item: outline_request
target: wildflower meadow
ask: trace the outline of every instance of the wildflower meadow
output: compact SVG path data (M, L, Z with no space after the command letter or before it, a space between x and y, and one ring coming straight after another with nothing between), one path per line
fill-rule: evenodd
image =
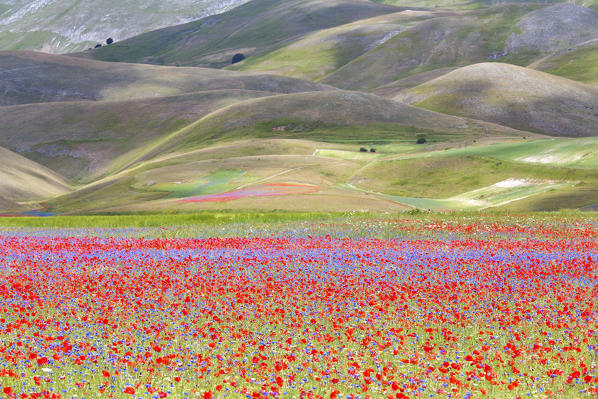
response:
M566 398L598 396L598 224L591 220L562 220L540 221L512 218L508 223L494 220L402 220L362 221L357 224L307 222L288 229L234 225L225 228L229 236L211 234L208 226L199 234L178 238L153 236L143 229L111 230L109 235L87 229L4 229L0 236L0 394L6 398L419 398Z

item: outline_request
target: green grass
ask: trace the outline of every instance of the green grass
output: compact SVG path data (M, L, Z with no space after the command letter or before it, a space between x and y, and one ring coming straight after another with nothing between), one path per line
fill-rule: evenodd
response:
M594 45L581 48L554 56L543 61L537 68L544 71L573 80L591 84L598 84L598 45Z
M244 171L236 170L219 170L189 183L169 184L159 184L149 187L153 190L170 192L169 198L182 198L219 193L225 192L233 189L239 186L241 182L245 182L249 179Z
M428 157L424 154L413 154L413 159L389 161L382 160L372 163L353 177L350 182L356 186L371 191L406 197L425 197L442 199L457 196L463 193L473 191L509 179L528 179L540 181L571 181L598 182L598 177L593 170L572 169L555 166L529 164L513 161L502 160L485 156L466 154L455 155L456 149L451 155ZM381 180L380 176L386 177Z
M382 155L378 153L365 152L355 151L339 150L325 149L319 149L315 151L315 155L322 157L336 158L340 159L353 160L368 160L370 161L380 157Z
M430 153L422 156L468 156L473 155L489 157L501 160L528 163L534 165L542 165L563 168L590 169L598 169L598 138L556 138L548 139L526 140L488 145L473 146Z
M449 67L460 67L476 63L489 61L492 52L504 50L506 40L511 34L517 32L517 23L524 15L540 7L536 4L503 4L495 7L466 12L458 16L445 16L423 21L405 30L387 42L358 57L324 78L320 81L345 89L360 90L373 90L398 80L422 73ZM507 61L523 65L529 64L535 59L536 54L526 53L513 56Z
M61 50L66 51L74 51L91 44L91 42L75 43L70 42L69 39L54 32L45 31L14 32L6 30L0 32L0 48L4 50L11 50L15 51L28 50L41 50L47 47L46 50L52 48L52 43L61 43ZM2 7L0 4L0 15L3 13Z
M159 227L201 225L205 224L214 225L242 223L266 223L317 220L327 220L341 218L346 214L341 213L313 212L287 212L281 211L259 212L248 210L246 211L221 211L215 212L143 214L85 215L38 217L0 217L0 226L9 227L63 228L82 228L87 227L108 228L141 227ZM362 214L363 218L369 214Z
M281 48L257 57L251 57L241 63L228 67L230 69L249 71L262 71L275 73L312 80L319 80L367 51L383 38L390 34L394 34L426 19L433 18L434 14L411 16L401 13L397 13L361 20L333 28L317 31L301 39Z
M394 12L395 8L368 2L339 1L331 4L323 0L300 1L296 0L275 1L271 0L255 0L218 16L210 17L186 24L151 32L83 54L82 56L109 61L146 62L157 64L176 64L192 66L206 66L220 68L229 65L234 54L239 51L249 57L257 57L282 47L313 32L345 24L357 20Z
M598 177L593 169L598 167L597 162L592 169L588 161L585 168L557 162L547 163L534 163L521 161L527 157L540 155L542 150L552 152L555 161L559 156L565 159L570 156L568 151L584 148L588 151L588 139L562 139L558 140L539 140L530 142L498 144L488 146L470 147L429 152L405 154L374 161L357 171L348 181L351 187L387 198L399 203L419 208L436 210L485 208L498 206L524 210L557 210L563 208L580 208L598 204L598 199L592 199L598 186ZM521 200L522 206L513 205Z
M302 78L312 80L316 80L324 76L343 65L351 58L352 53L351 49L339 46L322 44L318 45L313 45L306 48L296 48L296 44L288 48L286 47L260 57L248 59L246 62L230 69L237 69L245 71L279 73L286 76Z

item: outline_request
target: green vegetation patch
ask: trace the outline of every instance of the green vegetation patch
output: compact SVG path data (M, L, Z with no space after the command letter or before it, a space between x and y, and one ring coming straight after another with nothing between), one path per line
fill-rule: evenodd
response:
M342 217L344 213L316 212L293 212L275 211L267 212L245 211L207 211L194 213L162 213L154 214L150 213L102 215L84 215L41 217L0 217L0 226L13 227L77 228L82 227L114 228L121 227L157 227L200 225L204 224L217 225L231 223L264 223L315 220L323 220Z
M598 138L592 137L590 138L568 138L527 140L483 146L473 146L430 153L423 156L464 156L473 155L496 158L501 160L521 162L531 164L564 168L589 169L598 169Z
M202 127L181 139L177 147L188 148L208 145L218 142L252 138L263 139L267 138L288 139L303 139L331 143L365 145L403 144L407 145L415 143L418 137L425 136L428 143L464 140L470 132L465 129L461 132L456 133L452 132L438 131L411 126L400 125L393 123L371 123L363 125L343 125L331 124L318 121L301 120L280 118L258 123L248 126L230 130L224 129L212 129L204 132Z
M374 159L379 158L381 155L377 153L368 152L352 151L343 150L323 149L319 149L315 151L315 155L323 157L342 159L349 160L366 160L370 161Z
M573 169L542 165L531 165L518 162L501 160L477 155L447 156L426 157L425 154L413 154L414 157L425 155L419 158L396 160L382 160L374 162L351 178L350 183L365 190L387 194L408 197L448 198L495 184L508 179L526 179L536 181L598 181L598 177L593 171L581 169Z
M598 45L583 47L575 50L566 52L556 56L552 57L541 63L538 69L560 76L585 83L594 84L598 84Z
M244 171L236 170L220 170L189 183L159 184L148 187L154 191L165 191L170 193L169 198L182 198L226 192L235 188L240 184L245 173Z
M384 196L397 202L421 209L440 210L462 210L466 209L471 210L503 206L513 202L572 185L569 183L560 183L512 179L508 179L493 185L444 199L419 198L392 196Z

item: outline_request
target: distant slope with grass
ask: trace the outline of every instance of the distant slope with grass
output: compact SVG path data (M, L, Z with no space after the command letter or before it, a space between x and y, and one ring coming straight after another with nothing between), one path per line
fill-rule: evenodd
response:
M593 87L549 74L522 67L498 63L483 63L462 68L399 94L396 98L408 103L439 112L464 116L498 123L522 130L533 131L556 136L598 136L598 89Z
M273 96L240 102L216 111L148 147L146 153L156 155L164 152L203 146L218 142L252 138L308 139L318 141L338 143L363 143L415 142L420 135L426 136L430 142L465 141L483 137L519 137L528 133L492 124L427 111L365 93L341 91L327 91Z
M407 77L441 68L465 66L474 63L484 62L500 56L503 61L524 64L531 62L537 54L522 54L515 57L502 57L507 39L512 34L518 30L516 23L529 13L542 6L535 4L508 4L479 10L465 11L424 21L399 33L390 40L374 48L325 77L322 82L345 89L360 90L372 90Z
M598 37L591 43L595 44L581 46L577 48L568 49L545 58L536 63L531 65L533 68L570 79L593 85L598 85Z
M108 46L80 54L84 56L107 61L151 63L156 64L178 64L188 66L222 67L230 64L234 54L241 53L249 57L258 56L316 31L379 15L400 11L400 9L392 6L378 4L365 0L254 0L226 13L209 17L190 23L158 30Z
M506 43L506 53L524 53L528 52L551 53L598 38L598 11L570 3L560 3L531 12L522 18L517 25L518 31L510 35Z
M0 107L0 144L27 157L43 164L71 179L87 180L99 177L126 165L131 160L125 155L144 145L171 133L222 107L244 100L273 94L268 92L245 90L214 90L183 95L114 102L108 101L60 102Z
M288 45L257 57L251 57L227 68L236 70L269 72L312 80L319 80L339 68L372 49L383 44L410 27L425 20L449 14L444 11L417 11L409 10L360 20L336 27L319 30L295 41Z
M47 168L6 149L0 147L0 207L3 202L5 206L13 207L17 206L16 202L21 201L42 200L46 198L66 193L71 190L70 189L65 179Z
M152 97L169 96L200 91L234 89L265 91L284 93L330 89L330 87L287 77L197 68L179 68L147 65L103 62L56 55L31 52L0 52L0 105L7 105L59 101L96 100L119 100Z

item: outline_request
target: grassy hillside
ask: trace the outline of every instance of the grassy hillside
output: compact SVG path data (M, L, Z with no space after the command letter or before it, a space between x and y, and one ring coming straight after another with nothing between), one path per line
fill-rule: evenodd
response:
M4 211L20 207L15 202L23 201L40 200L62 194L70 191L68 184L61 176L42 166L8 150L0 147L0 158L2 161L0 165L0 204L1 210Z
M530 52L551 53L595 39L598 35L598 11L570 3L560 3L531 12L523 17L517 24L518 30L507 39L506 48L507 53L523 53Z
M532 66L539 70L570 79L593 85L598 85L598 43L593 45L585 46L564 51L543 59L537 63Z
M448 14L446 12L424 11L404 11L361 20L329 29L323 29L310 34L288 45L258 57L252 57L243 62L230 66L228 69L269 72L312 80L320 79L368 51L384 43L408 28L424 20Z
M540 132L556 136L594 136L598 130L598 89L577 82L529 69L501 63L483 63L462 68L397 95L399 99L421 107L436 111L500 123L517 129Z
M192 124L152 144L145 149L145 154L156 154L166 151L203 146L221 141L249 138L280 138L307 139L325 142L344 143L366 143L415 142L419 136L426 136L431 143L470 140L486 136L500 136L515 137L528 134L503 127L431 112L364 93L339 91L328 91L274 96L240 102L212 113Z
M587 139L525 140L521 139L494 145L456 147L447 150L425 151L435 147L403 143L376 144L376 153L364 154L357 149L366 144L352 143L339 144L297 139L259 138L245 141L230 141L193 150L183 149L146 160L126 170L91 184L48 203L57 212L111 212L165 210L234 209L335 210L339 211L360 210L394 211L413 207L441 210L462 209L509 208L521 202L517 209L527 211L585 207L596 202L590 193L598 191L597 158L583 167L559 163L558 156L565 158L576 148L585 148L598 155L598 144ZM535 153L551 152L553 158L532 159Z
M134 151L139 147L190 124L208 113L235 102L272 94L268 92L244 90L216 90L185 95L114 102L62 102L0 107L0 118L3 122L0 126L0 144L45 165L71 179L89 181L126 165L131 160L126 154Z
M396 210L405 209L404 205L393 203L369 194L344 190L337 187L337 183L348 178L351 172L363 166L365 161L314 157L317 148L343 149L347 151L359 153L357 145L342 145L302 140L272 139L254 139L249 141L233 141L188 151L183 150L149 159L129 169L86 186L68 195L50 201L49 205L58 212L89 212L159 210L242 209L326 210L331 211L372 210Z
M436 18L422 22L413 27L402 32L383 44L367 52L326 77L321 81L341 88L359 90L370 90L416 74L442 68L463 66L478 62L488 61L495 54L503 55L507 38L517 30L517 22L527 14L540 6L536 4L496 6L492 8L458 13L453 15ZM524 63L531 62L537 54L523 54L502 59L507 62Z
M155 64L220 67L230 64L234 53L242 53L249 57L255 57L287 44L315 31L345 24L354 21L399 11L398 8L362 0L254 0L223 14L209 17L187 24L171 27L141 35L134 38L82 54L82 56L108 61L151 63Z
M300 80L278 76L196 68L180 68L133 64L110 63L32 52L0 52L0 105L9 105L44 102L84 100L120 100L150 97L169 96L200 91L234 89L265 91L283 93L329 89L325 86Z

